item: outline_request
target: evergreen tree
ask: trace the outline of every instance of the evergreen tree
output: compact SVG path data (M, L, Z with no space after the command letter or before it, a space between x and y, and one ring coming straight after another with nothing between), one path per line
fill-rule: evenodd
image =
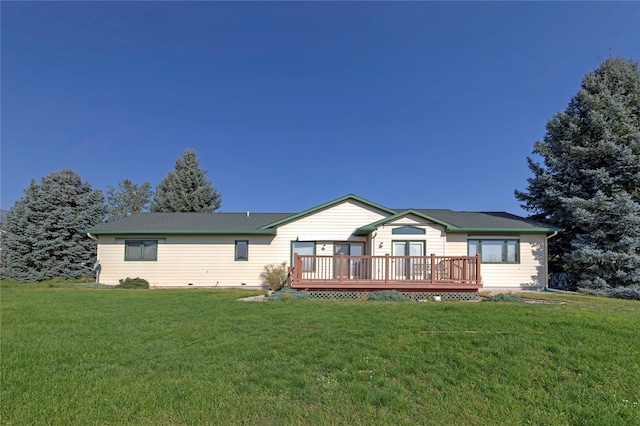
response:
M579 91L571 100L566 110L556 115L547 123L545 139L535 143L533 152L543 157L544 165L527 158L534 176L528 180L527 191L515 191L516 198L523 202L522 207L532 213L532 218L548 222L565 229L558 237L550 240L551 270L557 272L564 270L572 272L577 276L577 286L602 289L640 284L640 184L640 73L637 62L620 58L609 58L597 69L584 77Z
M25 195L13 205L7 214L2 241L4 259L3 276L15 278L20 281L39 281L54 278L76 279L91 275L90 271L82 266L83 261L89 263L95 258L97 244L80 231L95 225L104 219L104 198L101 190L92 190L91 185L82 181L77 173L68 169L58 172L54 172L41 179L39 184L33 179L25 190Z
M125 179L118 184L118 189L111 186L107 186L107 201L108 221L110 221L149 210L153 193L150 183L145 182L140 185L132 183L129 179Z
M205 176L206 171L200 168L200 163L194 150L186 150L183 154L183 158L177 158L175 166L175 170L168 173L164 180L157 187L152 210L158 212L213 212L221 206L221 196L212 185L210 180Z

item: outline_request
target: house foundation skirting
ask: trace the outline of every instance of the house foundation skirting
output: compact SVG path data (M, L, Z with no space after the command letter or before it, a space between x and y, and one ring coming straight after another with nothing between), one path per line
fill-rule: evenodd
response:
M401 292L401 294L411 297L412 301L429 300L433 300L433 296L439 296L443 301L447 300L456 301L479 301L479 296L478 292ZM367 300L370 292L366 291L333 291L329 290L321 291L306 290L306 291L311 299L320 300L351 300L355 301L362 300Z

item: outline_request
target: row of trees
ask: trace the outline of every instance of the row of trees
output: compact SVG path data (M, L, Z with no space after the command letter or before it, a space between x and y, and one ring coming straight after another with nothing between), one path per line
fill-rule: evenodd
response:
M57 277L77 280L92 274L84 264L94 264L96 249L95 243L80 231L105 221L114 220L144 211L167 212L213 212L221 206L221 195L212 185L193 150L187 150L176 161L175 167L158 186L155 196L148 181L138 185L127 179L120 182L118 188L108 187L106 200L101 190L93 189L88 182L83 182L78 173L69 169L51 173L37 182L33 179L24 192L24 196L9 210L2 228L2 277L25 281L40 281Z
M186 150L181 158L176 159L175 168L160 183L156 188L155 195L149 183L135 184L127 179L120 182L117 188L108 185L106 198L107 216L106 220L110 221L146 211L161 212L213 212L221 206L222 195L212 186L211 180L206 177L206 171L200 167L200 162L194 150Z

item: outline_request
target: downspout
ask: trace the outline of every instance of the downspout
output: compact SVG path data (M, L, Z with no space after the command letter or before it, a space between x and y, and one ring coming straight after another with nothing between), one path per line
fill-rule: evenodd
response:
M544 254L545 262L544 266L545 268L545 283L544 290L548 289L549 277L549 269L548 248L548 241L552 238L558 235L558 231L554 231L552 234L546 237L545 238Z
M100 284L99 283L100 270L101 268L99 264L99 260L98 262L97 260L96 265L94 265L94 270L96 273L96 284ZM86 235L93 240L97 242L99 241L99 238L96 237L91 234L92 233L87 232ZM97 270L96 268L97 265Z

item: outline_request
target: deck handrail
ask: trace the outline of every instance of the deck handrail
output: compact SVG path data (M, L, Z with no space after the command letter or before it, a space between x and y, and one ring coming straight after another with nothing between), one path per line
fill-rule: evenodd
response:
M357 283L377 283L392 284L400 282L407 283L439 284L452 283L476 285L481 286L480 256L439 256L432 254L423 256L363 255L354 256L341 254L337 255L304 255L294 254L294 260L291 281L294 285L301 282L332 282L340 284Z

